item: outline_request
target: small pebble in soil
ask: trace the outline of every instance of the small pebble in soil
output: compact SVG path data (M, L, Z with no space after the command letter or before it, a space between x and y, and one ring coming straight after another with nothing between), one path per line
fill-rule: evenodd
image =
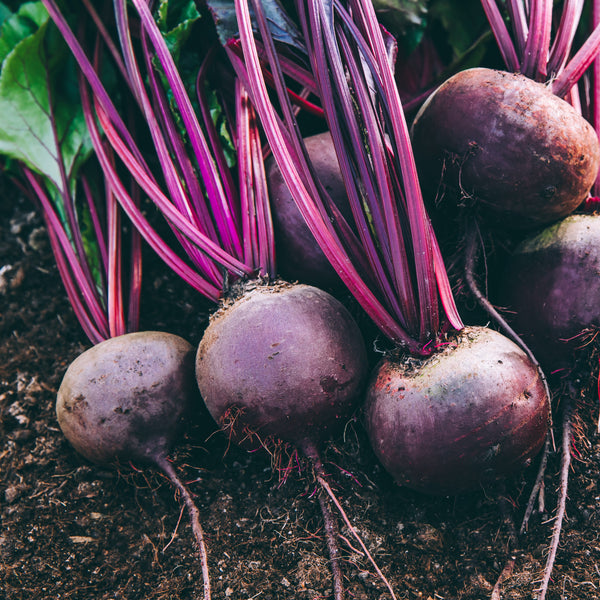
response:
M6 502L10 504L14 503L20 497L21 493L17 486L10 486L6 488L4 495Z

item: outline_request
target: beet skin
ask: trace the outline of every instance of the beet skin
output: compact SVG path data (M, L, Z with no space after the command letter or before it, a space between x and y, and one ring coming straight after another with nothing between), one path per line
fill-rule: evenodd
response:
M274 287L261 287L245 293L242 297L220 311L212 318L198 349L196 363L198 386L209 411L217 423L227 430L235 441L257 445L269 438L282 439L301 447L306 439L316 443L333 427L342 425L354 411L364 386L368 368L366 351L360 331L346 308L329 294L313 286L288 284Z
M413 147L420 178L430 198L436 197L450 211L456 202L478 206L511 227L537 226L555 221L571 213L587 196L596 177L600 163L600 150L597 136L592 126L566 102L555 95L544 85L521 75L483 68L475 68L459 72L444 83L430 96L417 115L412 128Z
M505 268L497 296L500 303L511 311L513 329L522 336L547 371L572 364L574 353L578 348L585 347L600 326L600 215L577 215L570 216L522 242L514 251Z
M76 358L67 369L58 392L56 409L59 424L65 436L79 453L91 461L102 464L120 460L129 461L155 462L157 458L166 455L180 432L183 417L199 399L194 377L194 349L188 342L178 336L168 333L147 331L128 334L108 339L92 347Z
M276 239L278 263L282 276L291 281L295 280L325 289L338 288L342 286L341 280L322 251L309 229L288 188L275 161L271 158L267 165L268 184ZM316 176L320 179L328 193L345 218L351 222L351 213L345 186L330 132L324 132L304 139L307 152L315 170Z
M380 363L368 388L365 412L367 429L374 451L386 469L400 485L431 494L454 494L483 485L526 464L541 449L549 424L549 401L538 371L521 349L499 333L481 326L462 330L453 342L418 366L412 360L405 364L385 359Z

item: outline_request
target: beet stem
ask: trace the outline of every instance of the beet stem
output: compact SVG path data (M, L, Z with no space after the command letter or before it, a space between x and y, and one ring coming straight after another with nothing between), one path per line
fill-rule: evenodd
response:
M210 581L208 567L208 558L206 546L204 540L204 535L200 520L199 510L194 502L190 493L186 487L179 478L170 462L163 456L159 456L154 459L156 464L165 474L173 484L182 496L190 517L193 532L201 562L201 568L203 577L204 595L204 600L211 600L211 594Z
M563 408L562 431L561 463L560 474L559 495L549 551L544 571L542 583L537 591L537 600L544 600L546 595L554 564L559 545L566 508L566 503L568 488L568 482L571 459L572 423L575 409L574 402L574 391L571 386L570 392L565 397Z
M349 530L357 541L374 568L376 572L390 592L392 600L397 600L396 596L391 585L388 580L382 572L360 536L350 521L346 513L326 479L326 474L316 447L310 443L306 443L303 449L306 456L312 461L317 480L320 485L322 490L326 492L340 514ZM327 509L331 516L329 505L327 504ZM337 531L337 527L334 523L334 531ZM338 549L334 540L337 553ZM319 496L321 502L323 496Z

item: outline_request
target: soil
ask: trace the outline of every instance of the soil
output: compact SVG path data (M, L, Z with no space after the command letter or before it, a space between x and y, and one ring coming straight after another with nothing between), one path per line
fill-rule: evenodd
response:
M171 484L160 473L134 465L103 469L88 463L71 449L58 427L54 411L55 394L68 363L89 345L72 312L61 284L40 219L25 199L0 202L0 577L0 597L9 600L188 600L202 597L202 577L188 518ZM503 488L482 490L458 497L428 497L398 487L376 462L358 418L322 453L330 482L354 527L392 585L398 599L479 600L491 597L494 585L508 560L514 556L513 573L502 583L502 599L532 599L545 559L556 499L559 453L551 453L545 483L546 510L533 514L527 533L511 546L507 514L519 524L536 474L537 464L504 483ZM171 457L177 470L193 492L206 533L214 599L309 600L332 598L332 585L322 521L311 469L300 466L283 479L272 468L270 457L234 447L199 414ZM577 440L574 444L566 522L548 596L550 600L600 598L599 484L600 440L595 431L597 400L592 373L589 369L575 381L581 390ZM151 257L147 257L142 326L177 333L197 345L207 319L207 306ZM392 597L340 517L342 565L347 599L380 600Z

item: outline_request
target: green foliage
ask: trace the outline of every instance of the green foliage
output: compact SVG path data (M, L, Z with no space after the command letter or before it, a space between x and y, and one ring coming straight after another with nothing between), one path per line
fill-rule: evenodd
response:
M198 71L204 57L204 50L202 46L197 44L192 34L201 17L196 8L194 0L161 0L154 16L158 26L167 44L189 96L195 109L199 109L196 99L196 82ZM229 166L235 165L235 150L222 107L214 90L207 86L205 90L212 118L222 143ZM178 128L184 139L187 138L185 127L176 108L174 99L164 77L162 77Z
M195 23L199 20L201 16L196 7L194 0L161 0L159 5L155 14L155 19L172 56L177 63L179 60L182 48L189 38Z
M18 13L4 20L0 35L0 55L3 59L0 74L0 153L10 158L19 160L34 171L44 176L58 189L62 187L60 174L61 162L69 179L73 181L78 169L91 152L91 145L85 124L81 105L73 103L77 83L71 71L72 63L66 59L66 47L60 36L53 34L49 31L52 26L47 13L41 2L23 4Z
M43 177L47 194L53 203L68 235L72 237L64 202L68 194L75 198L79 170L93 151L79 98L75 66L66 45L41 2L29 2L21 5L16 13L11 13L4 4L0 6L1 29L0 33L0 151L9 167L21 164ZM77 207L79 223L88 260L96 281L100 282L100 257L87 205Z
M223 108L220 103L217 93L207 85L205 90L212 120L215 126L229 167L233 167L237 162L235 146L230 132L228 123Z
M5 4L0 4L0 62L2 62L14 47L21 41L32 34L45 24L48 19L48 13L42 4L38 2L32 2L23 4L18 13L13 13Z
M421 40L426 28L427 22L427 16L429 0L373 0L373 4L379 20L402 45L407 53L413 50Z
M454 0L431 0L429 4L429 20L437 24L443 33L445 41L451 52L451 60L460 61L469 53L469 64L463 65L463 68L479 65L486 50L483 44L478 45L483 33L490 29L480 0L462 0L458 2Z

